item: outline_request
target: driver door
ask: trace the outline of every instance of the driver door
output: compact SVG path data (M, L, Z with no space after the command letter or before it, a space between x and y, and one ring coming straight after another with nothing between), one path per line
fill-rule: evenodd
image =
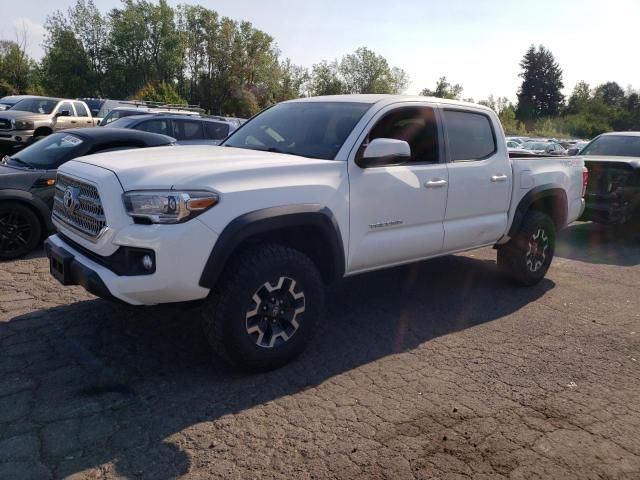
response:
M443 153L443 134L439 125L437 107L421 102L409 102L389 106L376 115L358 140L359 150L349 160L350 204L350 245L348 259L348 273L354 273L392 265L405 263L436 255L442 251L444 236L443 224L446 207L448 187L448 172ZM361 155L368 142L376 138L389 138L407 141L411 149L411 158L403 164L363 168L356 163L356 156Z

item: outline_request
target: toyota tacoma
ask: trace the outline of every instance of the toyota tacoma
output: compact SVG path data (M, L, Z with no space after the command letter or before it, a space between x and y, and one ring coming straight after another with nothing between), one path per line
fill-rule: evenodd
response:
M352 95L300 99L277 104L251 119L218 146L164 147L87 156L65 163L58 171L52 219L59 231L45 242L52 275L65 285L81 285L94 294L136 305L202 301L198 311L208 338L217 353L235 365L246 370L269 370L288 362L302 351L322 318L324 285L343 277L487 246L496 246L499 271L509 280L523 286L539 283L551 265L557 232L582 214L586 174L582 158L509 158L500 122L493 110L473 104L423 97Z

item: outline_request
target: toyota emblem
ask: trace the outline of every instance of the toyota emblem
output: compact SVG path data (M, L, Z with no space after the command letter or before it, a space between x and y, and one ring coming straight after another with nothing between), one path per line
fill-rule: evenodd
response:
M67 215L71 215L75 213L79 206L79 197L80 191L78 187L71 186L66 188L63 198L63 204L65 211Z

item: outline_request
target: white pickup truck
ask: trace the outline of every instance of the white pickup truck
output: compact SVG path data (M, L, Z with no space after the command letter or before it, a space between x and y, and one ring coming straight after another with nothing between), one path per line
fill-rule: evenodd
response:
M203 300L200 311L207 336L219 354L237 366L249 370L267 370L284 364L302 351L322 317L325 283L347 276L490 245L497 247L499 270L510 280L526 286L541 281L552 262L556 232L582 215L586 175L582 158L509 158L500 122L493 111L477 105L424 97L355 95L302 99L281 103L259 114L232 134L221 146L166 147L92 155L65 163L58 172L53 221L60 232L45 241L52 274L64 285L79 284L98 296L115 298L134 306Z

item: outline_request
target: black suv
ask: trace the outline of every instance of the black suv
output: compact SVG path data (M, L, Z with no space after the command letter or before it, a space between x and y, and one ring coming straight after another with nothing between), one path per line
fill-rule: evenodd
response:
M32 145L11 156L5 156L0 167L0 260L7 260L19 257L34 249L46 234L55 230L50 218L53 204L56 179L56 169L65 162L81 156L117 150L172 145L176 140L167 136L133 130L88 128L68 130L52 134Z

